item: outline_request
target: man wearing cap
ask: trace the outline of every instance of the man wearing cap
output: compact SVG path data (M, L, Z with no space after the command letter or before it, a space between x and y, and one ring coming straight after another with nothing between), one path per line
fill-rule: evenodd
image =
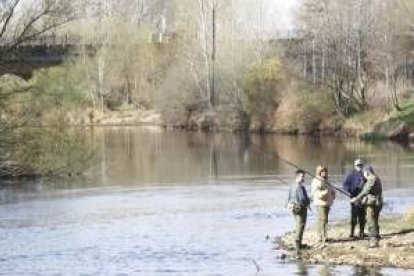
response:
M362 170L365 163L359 158L354 161L354 167L353 171L348 174L343 183L343 189L345 190L350 194L351 198L356 197L362 190L364 183L364 178ZM350 228L350 232L349 237L354 239L354 233L356 225L359 224L359 235L362 239L364 237L365 217L365 207L361 204L356 203L350 205L351 213Z
M380 237L379 230L379 216L383 205L382 186L381 182L379 178L375 173L371 166L364 166L363 171L364 177L366 181L361 192L357 196L352 198L350 202L353 204L356 204L360 202L366 207L366 216L368 224L368 228L371 239L370 247L378 247Z

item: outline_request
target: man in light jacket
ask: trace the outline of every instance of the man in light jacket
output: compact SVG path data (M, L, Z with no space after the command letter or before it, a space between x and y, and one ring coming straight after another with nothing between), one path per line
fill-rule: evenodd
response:
M312 180L311 187L313 197L313 201L315 206L317 210L317 230L319 237L319 242L324 244L327 239L327 231L328 217L330 209L335 199L335 191L327 184L328 178L328 171L327 167L322 166L318 166L316 172L316 177Z

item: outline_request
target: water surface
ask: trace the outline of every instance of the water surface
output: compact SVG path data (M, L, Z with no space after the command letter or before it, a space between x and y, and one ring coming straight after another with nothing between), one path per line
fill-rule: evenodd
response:
M348 266L308 266L287 260L283 261L276 258L280 252L273 249L272 239L294 228L292 218L285 208L288 186L294 169L274 157L274 152L312 171L318 163L328 164L333 181L340 181L350 168L355 157L362 157L376 168L384 183L386 199L385 215L400 213L414 200L414 188L411 183L414 153L409 147L390 143L368 144L353 140L315 139L269 136L245 136L229 134L211 134L168 132L152 128L97 128L85 132L91 145L97 147L98 157L85 178L74 181L60 181L4 185L0 191L0 272L6 275L226 275L410 275L414 272L388 268L373 269ZM341 197L334 205L331 219L338 220L348 217L348 203ZM310 214L308 226L313 227L315 214Z

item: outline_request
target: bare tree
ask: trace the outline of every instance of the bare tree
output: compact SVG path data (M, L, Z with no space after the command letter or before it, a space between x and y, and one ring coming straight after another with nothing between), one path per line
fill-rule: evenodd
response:
M38 0L34 1L14 0L5 0L0 2L0 63L6 59L15 51L18 46L71 21L75 19L72 6L70 1L56 0Z
M302 15L302 25L308 33L304 42L312 45L310 53L305 54L305 59L312 59L311 74L313 82L326 87L331 91L333 100L337 108L339 114L346 116L354 111L364 111L368 106L367 97L369 96L370 82L375 76L375 71L372 67L373 52L371 50L375 48L373 44L378 35L376 27L380 2L371 0L367 1L358 0L346 1L330 1L308 0L303 4Z

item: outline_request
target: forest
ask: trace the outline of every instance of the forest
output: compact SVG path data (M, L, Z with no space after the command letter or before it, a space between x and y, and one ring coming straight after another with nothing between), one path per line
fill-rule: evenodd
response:
M5 176L21 174L22 163L25 172L74 173L73 164L84 164L93 152L86 151L79 126L106 124L153 124L187 130L220 131L246 131L263 133L349 135L376 138L408 139L414 137L414 3L409 0L301 0L291 14L292 22L288 24L277 19L284 16L270 8L271 1L261 0L157 0L6 0L0 2L0 128L1 167ZM50 50L63 49L64 61L30 70L30 74L18 74L26 66L22 51L35 44ZM67 131L67 126L76 126L76 130Z

